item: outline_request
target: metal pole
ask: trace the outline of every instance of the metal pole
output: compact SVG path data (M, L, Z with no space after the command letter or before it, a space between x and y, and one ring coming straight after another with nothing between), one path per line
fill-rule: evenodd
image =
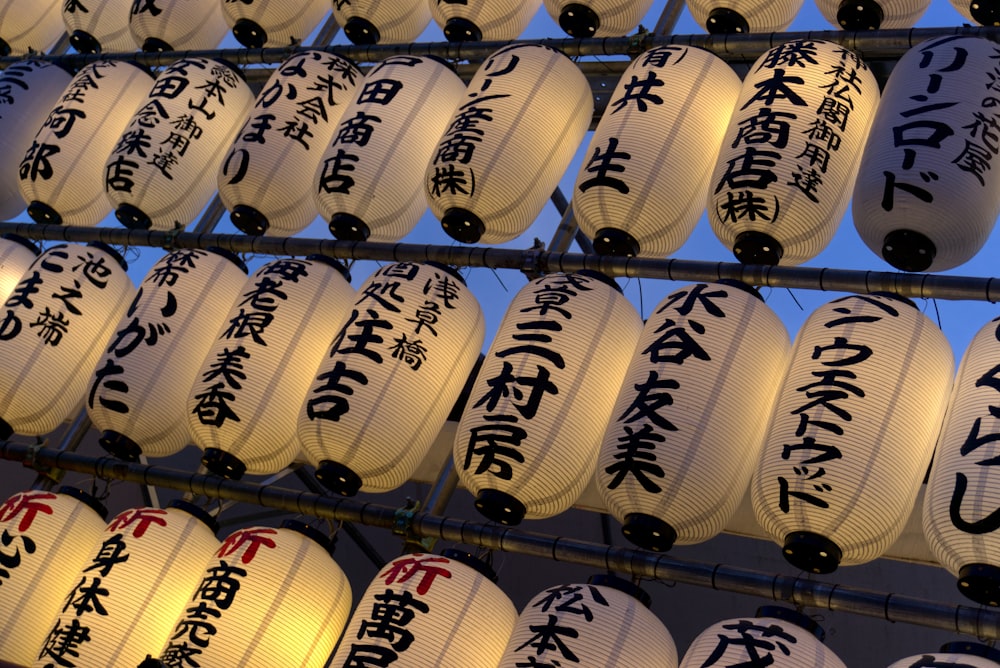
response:
M657 35L668 35L672 33L681 14L685 5L684 0L668 0L655 27L653 32Z

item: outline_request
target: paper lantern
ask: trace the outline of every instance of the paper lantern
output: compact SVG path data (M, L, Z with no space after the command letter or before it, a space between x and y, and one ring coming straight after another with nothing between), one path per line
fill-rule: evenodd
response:
M109 452L122 459L136 461L140 455L160 457L176 453L190 442L186 403L191 386L220 329L227 325L225 317L243 285L247 270L240 259L225 253L182 248L167 254L153 265L140 284L137 295L119 321L107 346L101 346L102 355L90 375L86 409L95 427L102 432L98 442ZM257 335L257 321L247 318L229 321L228 329L248 337Z
M840 565L863 564L880 556L899 535L909 515L931 459L952 382L953 360L950 345L940 330L907 299L884 293L869 295L850 295L831 301L813 312L799 331L750 487L753 509L763 530L782 546L785 558L796 567L814 573L830 573Z
M942 427L924 497L923 528L927 542L938 562L958 579L959 590L978 604L1000 606L1000 498L997 493L994 466L997 459L998 422L996 405L1000 382L994 378L999 370L996 363L1000 347L1000 331L997 320L992 320L979 331L968 346L956 377L946 416Z
M426 175L426 190L431 209L449 235L464 243L494 244L511 240L527 229L544 207L582 141L593 116L593 96L586 78L573 62L554 49L539 45L524 44L505 47L493 53L474 74L464 102L459 106L440 142Z
M187 502L175 501L167 508L132 508L117 515L106 528L82 570L77 572L61 611L50 625L33 666L37 668L54 665L71 667L108 666L135 666L166 643L177 620L202 578L206 566L219 546L214 519L203 510ZM220 595L229 582L220 579Z
M970 21L985 26L996 26L1000 25L1000 4L995 0L950 0L951 5L965 18Z
M854 31L912 28L930 5L930 0L816 0L816 4L827 21L845 30Z
M411 477L442 428L481 352L485 328L482 310L456 270L434 263L397 263L381 267L364 282L346 320L342 322L315 374L298 416L297 435L319 479L330 491L353 497L359 490L384 491L395 489Z
M218 193L236 227L247 234L268 234L289 236L305 228L318 214L312 198L313 179L325 147L329 143L362 75L353 63L336 55L310 50L290 56L276 69L258 95L253 108L222 161L218 175Z
M911 656L892 663L888 668L926 668L930 667L949 668L1000 668L1000 650L983 644L961 641L943 645L938 652Z
M136 46L129 29L129 10L136 3L132 0L67 0L62 7L62 19L69 36L69 42L79 53L114 53L135 51Z
M775 668L846 668L844 663L824 645L825 631L807 616L796 611L776 606L762 606L755 617L727 619L710 626L695 638L680 663L680 668L700 668L748 665L766 665Z
M432 18L443 31L448 42L479 41L504 41L517 39L526 28L528 24L541 6L542 0L428 0Z
M415 553L396 558L383 568L368 587L355 610L336 652L329 665L333 668L366 665L387 665L399 661L398 665L417 666L459 666L470 668L496 668L517 618L517 612L508 598L494 583L496 576L487 565L472 556L449 550L443 556Z
M986 111L1000 99L991 88L1000 70L995 66L1000 50L994 42L982 38L953 36L922 42L902 55L890 75L865 148L854 189L852 210L855 227L868 248L902 271L940 271L956 267L973 257L984 245L1000 212L1000 169L990 168L997 146L992 133L993 114Z
M665 257L678 249L689 236L704 211L711 173L742 83L729 65L708 51L686 46L665 46L652 49L639 56L622 74L593 136L576 181L573 196L573 211L582 230L594 240L594 249L601 254Z
M353 44L406 44L415 41L423 32L431 21L431 10L428 0L350 0L346 2L333 4L333 15L339 25L343 26L344 32Z
M292 47L300 45L318 25L330 7L330 2L323 0L299 0L293 3L286 0L218 0L225 19L237 41L248 48L278 47Z
M14 234L5 234L0 237L0 300L5 302L30 266L41 251L32 241Z
M689 0L686 4L695 22L705 27L708 32L716 34L781 32L788 28L803 4L803 0Z
M327 145L314 180L314 191L317 207L328 220L331 233L341 240L397 241L411 231L428 207L423 188L424 171L466 90L465 84L446 63L436 58L401 55L385 59L365 76L353 101L344 112L332 142Z
M5 603L0 608L0 657L26 666L37 658L38 650L45 638L51 621L63 605L66 594L76 582L76 575L87 563L92 549L103 533L107 511L95 498L73 487L63 487L56 493L44 491L27 491L16 494L0 505L0 595Z
M240 71L225 60L190 57L175 62L158 75L149 93L137 109L106 160L104 186L119 222L132 229L172 230L185 227L205 207L216 190L214 176L220 168L223 157L239 126L250 112L254 96Z
M544 0L544 5L551 18L557 21L562 30L571 36L579 38L624 36L637 27L652 5L652 0L634 0L622 2L615 0Z
M202 0L194 3L189 0L133 0L129 15L129 29L135 44L147 52L198 50L214 49L220 44L228 32L228 26L222 11L221 2L213 0Z
M9 158L0 163L0 219L8 220L24 210L25 203L20 194L17 158L24 155L31 145L32 139L71 80L73 76L59 65L39 60L25 60L11 65L0 74L0 90L4 91L0 99L0 151Z
M111 212L112 207L104 192L105 169L103 161L113 149L134 111L143 100L153 80L147 71L128 60L92 62L75 75L32 140L19 165L19 187L30 217L37 223L94 226Z
M518 618L498 668L514 668L518 666L562 666L576 664L583 666L642 666L646 668L674 668L678 665L676 646L669 631L649 608L651 600L647 593L627 580L608 575L592 577L588 584L565 584L548 588L530 600Z
M751 287L735 282L689 285L668 295L649 317L628 368L602 443L596 474L597 487L609 512L622 523L625 536L641 547L659 552L675 544L700 543L719 534L731 519L746 490L768 425L759 417L770 413L787 364L791 344L782 322Z
M300 522L286 521L280 528L254 527L239 530L229 535L203 572L203 576L160 654L161 664L167 667L236 665L248 668L272 668L278 666L317 668L324 666L346 623L351 609L351 588L346 576L330 555L330 541L321 532Z
M553 516L567 509L580 495L594 473L603 433L611 418L615 400L642 329L641 318L613 280L590 270L570 274L552 273L529 282L512 300L478 375L456 431L454 446L455 467L463 484L476 498L476 508L489 519L504 524L517 524L524 518L535 519Z
M48 53L63 34L64 28L59 10L64 1L75 2L79 0L1 0L0 5L0 55L22 55L34 52Z
M350 311L356 295L350 285L350 276L340 263L321 255L304 259L284 258L266 263L246 281L224 321L233 324L217 332L189 390L187 401L188 424L195 443L206 451L202 462L214 473L239 479L246 471L255 474L274 473L293 463L301 448L296 434L298 413L329 344L330 338Z
M9 438L11 434L42 435L51 432L81 407L90 377L103 349L134 294L134 286L126 273L127 267L119 254L104 244L96 242L84 246L61 244L49 248L34 261L4 304L4 315L0 325L0 357L6 361L0 368L0 438Z
M745 264L797 265L816 256L830 242L848 205L863 146L879 100L878 84L868 67L853 52L837 44L816 40L796 40L773 48L756 60L745 80L711 178L707 205L710 224L717 237Z

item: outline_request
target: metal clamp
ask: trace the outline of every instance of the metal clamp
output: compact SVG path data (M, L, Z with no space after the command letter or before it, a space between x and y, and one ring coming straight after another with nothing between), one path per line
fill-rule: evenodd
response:
M418 538L412 529L413 520L421 505L421 501L407 498L406 505L395 510L392 528L392 534L404 537L404 552L408 553L419 552L432 552L437 539L433 537Z

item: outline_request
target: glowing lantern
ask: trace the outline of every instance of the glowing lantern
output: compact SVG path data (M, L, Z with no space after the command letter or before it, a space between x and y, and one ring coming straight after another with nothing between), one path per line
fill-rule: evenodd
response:
M993 104L991 87L996 77L995 66L1000 50L994 42L983 38L952 36L924 42L908 51L898 60L888 81L866 145L854 189L852 212L856 229L868 248L902 271L939 271L953 268L969 260L983 247L1000 213L1000 169L991 169L995 143L976 128L987 121L983 109Z
M559 23L560 27L569 35L577 38L623 36L637 27L652 5L652 0L634 0L622 2L617 0L544 0L545 7L550 16Z
M31 145L32 139L71 80L73 76L60 66L40 60L27 60L9 65L0 76L0 90L5 91L0 101L0 150L4 156L15 157L23 156ZM21 196L18 184L18 165L15 159L8 159L0 163L0 219L7 220L24 210L25 203Z
M106 160L104 186L109 199L116 207L115 214L119 221L128 228L170 230L185 227L204 208L216 190L214 175L218 172L225 152L251 108L253 95L241 72L226 61L206 58L185 58L173 63L158 75L148 95L138 108Z
M1000 668L1000 650L983 644L961 641L944 644L937 653L924 653L895 661L887 668L919 668L931 666L938 666L942 668Z
M715 235L745 264L796 265L816 256L830 242L847 207L864 143L880 97L877 82L866 64L848 49L834 43L815 40L797 40L775 47L759 57L746 77L711 178L707 209Z
M846 668L845 664L823 644L826 632L809 617L797 611L776 606L762 606L754 617L723 620L709 627L695 638L680 663L680 668L700 668L708 665L735 666L748 662L756 662L776 668Z
M271 668L277 666L320 668L325 665L348 619L351 603L351 589L346 576L330 555L330 541L319 531L300 522L286 521L281 528L254 527L239 530L228 536L203 572L203 578L188 602L160 656L165 665L189 665L193 662L203 666L236 665L247 668ZM222 581L233 586L221 597L219 586Z
M131 5L129 16L129 29L135 44L147 52L196 50L215 49L228 33L228 26L222 11L222 3L214 0L202 0L195 2L188 0L134 0Z
M704 27L709 33L718 34L780 32L788 28L803 4L803 0L689 0L686 4L695 22Z
M56 493L44 491L27 491L16 494L0 505L0 553L3 557L0 582L4 605L0 607L0 657L26 666L37 658L39 649L48 631L48 625L62 606L67 592L75 585L77 574L87 562L93 547L99 540L104 530L107 511L97 500L75 488L63 487Z
M257 97L253 109L222 162L218 175L218 193L235 226L247 234L291 235L305 228L318 214L311 196L313 176L317 170L325 146L329 143L362 75L353 63L336 55L315 51L306 51L287 58L273 73ZM304 96L302 90L326 92Z
M427 0L351 0L345 3L334 3L333 14L338 24L343 26L344 32L353 44L402 44L414 42L431 22L431 10Z
M64 30L60 10L64 0L1 0L0 5L0 55L23 55L32 52L48 52L63 34Z
M477 41L504 41L518 38L541 6L543 0L428 0L432 18L443 31L448 42Z
M112 150L134 111L143 100L153 80L147 71L127 60L92 62L75 75L33 139L19 166L19 187L30 217L37 223L94 226L109 214L112 208L104 192L105 170L103 160Z
M38 668L48 664L86 666L134 666L166 643L177 619L201 580L206 566L219 546L214 519L203 510L189 503L175 500L167 509L145 507L129 509L116 516L106 528L82 570L78 571L64 605L36 655ZM222 573L216 582L224 587L226 574ZM65 642L71 636L77 642Z
M667 46L654 48L638 57L624 72L612 94L608 108L595 131L588 150L589 159L580 166L573 197L573 209L582 230L594 240L594 249L601 254L665 257L679 248L691 233L704 210L712 169L741 86L740 80L729 65L711 53L693 47Z
M461 666L469 668L496 668L517 618L517 611L502 590L494 584L496 576L487 565L475 558L455 551L446 551L443 556L418 553L405 555L390 562L377 575L363 595L349 623L330 666L347 666L367 663L388 665L398 660L402 666ZM379 632L380 620L385 619L388 610L392 612L394 634Z
M79 53L114 53L135 51L136 45L129 30L129 12L134 0L69 0L63 4L62 18L69 36L70 43Z
M456 271L440 264L396 263L380 268L362 285L352 311L336 333L327 356L319 366L298 416L297 435L320 481L333 492L351 497L359 491L387 491L398 487L411 477L445 422L479 356L483 343L485 327L481 307Z
M345 111L333 140L327 147L315 176L314 192L317 206L328 220L331 233L343 240L395 241L409 233L427 209L423 188L424 171L466 90L465 85L447 64L435 58L402 55L386 59L370 71L359 85L359 92Z
M793 565L813 573L830 573L840 565L862 564L880 556L898 536L911 512L931 457L952 382L953 360L950 345L939 329L908 300L891 294L851 295L836 299L813 312L800 330L750 487L753 507L762 529L783 547L784 557Z
M476 507L489 519L505 524L517 524L524 518L534 519L552 516L564 511L576 500L593 475L604 430L608 424L622 380L643 327L639 315L613 280L597 272L585 271L572 274L553 273L534 280L521 289L510 304L471 391L470 398L456 430L454 457L460 480L476 497Z
M287 47L300 45L320 22L331 5L325 0L301 0L297 2L289 2L285 0L243 0L236 2L229 0L218 0L227 23L231 27L234 37L243 45L249 48L278 47Z
M347 271L340 264L324 256L312 256L306 259L277 259L264 265L247 280L225 319L233 325L216 334L189 391L187 401L188 424L195 442L206 451L202 462L216 474L239 478L247 471L253 474L274 473L291 464L301 449L296 433L298 413L332 336L348 313L355 297Z
M647 593L627 580L611 576L593 576L587 585L573 584L554 586L543 591L530 600L518 618L498 668L532 665L558 666L573 663L589 666L641 666L649 668L677 668L677 650L671 634L649 607L651 602Z
M995 0L950 0L951 5L964 17L970 21L985 26L1000 26L1000 4Z
M206 356L244 282L247 270L239 259L218 252L184 249L171 252L155 263L141 283L136 297L118 323L114 334L92 372L86 408L95 427L103 432L98 442L107 450L121 459L136 461L139 455L164 456L178 452L190 442L186 404L189 391L196 378L200 361ZM247 321L230 322L230 328L248 336L255 334L255 323Z
M816 5L828 22L845 30L856 31L884 29L897 29L913 27L929 6L931 0L816 0Z
M0 355L5 362L0 368L0 438L9 438L11 434L40 435L50 433L81 406L91 374L103 348L134 294L134 287L126 272L127 267L119 254L106 245L95 242L86 246L61 244L49 248L32 263L4 305L4 315L0 325Z
M464 243L495 244L513 239L529 227L545 205L583 139L593 116L593 97L587 79L572 61L550 47L529 44L508 46L493 53L477 71L469 85L465 101L458 108L427 169L426 188L431 209L449 235Z
M0 239L0 300L5 302L24 274L40 252L37 246L29 240L14 234L4 234Z
M720 533L735 512L748 485L768 425L759 417L770 413L786 367L791 344L782 322L753 289L742 283L692 284L667 296L648 319L629 366L601 447L596 477L598 489L609 511L622 523L625 536L643 548L662 551L676 544L700 543Z

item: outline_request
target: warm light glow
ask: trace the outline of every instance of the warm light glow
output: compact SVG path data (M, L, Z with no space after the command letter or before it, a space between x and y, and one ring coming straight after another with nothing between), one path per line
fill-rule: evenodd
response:
M38 255L40 251L34 242L5 235L0 238L0 303L4 303L29 267Z
M11 55L24 55L31 52L48 53L65 31L60 12L64 0L1 0L0 5L0 42L8 47Z
M129 29L135 44L144 51L170 51L215 49L222 41L228 32L228 27L222 11L222 2L211 0L192 3L187 0L158 0L154 1L132 2L129 18Z
M131 7L136 3L132 0L72 0L62 2L62 17L66 30L70 35L70 42L78 51L86 53L117 53L135 51L136 45L129 30L129 14Z

